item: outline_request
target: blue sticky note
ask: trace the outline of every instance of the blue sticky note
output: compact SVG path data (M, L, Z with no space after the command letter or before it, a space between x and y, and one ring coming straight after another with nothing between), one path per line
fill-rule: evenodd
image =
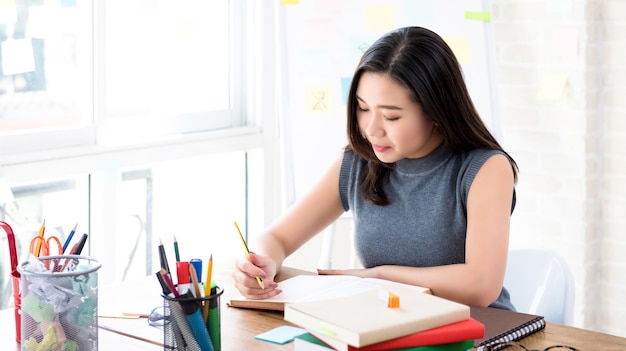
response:
M293 341L296 336L306 333L307 331L304 329L285 325L283 326L277 327L266 332L256 335L255 339L266 341L279 344L284 344Z
M350 77L343 77L342 76L341 81L342 101L345 106L347 103L348 96L352 78Z
M75 8L77 5L77 1L75 0L61 0L61 6L64 8Z

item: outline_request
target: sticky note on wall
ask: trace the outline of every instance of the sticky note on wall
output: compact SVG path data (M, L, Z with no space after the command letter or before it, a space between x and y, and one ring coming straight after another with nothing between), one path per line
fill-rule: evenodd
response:
M325 87L319 86L317 87L306 87L304 92L305 96L304 103L305 101L305 111L308 113L327 113L332 111L332 89L329 87Z
M545 75L542 79L538 90L536 96L536 100L556 100L562 97L566 86L567 86L568 79L567 75L561 74L552 74L550 75Z
M368 31L379 32L385 32L389 31L393 29L393 11L391 5L367 5L365 8L366 24L366 28Z
M342 77L341 80L342 99L342 103L347 106L347 103L352 77Z
M466 37L448 37L444 39L451 48L460 64L466 64L471 63L471 58L470 39Z
M490 12L482 11L466 11L465 14L465 19L467 20L471 20L487 22L491 21L491 14Z

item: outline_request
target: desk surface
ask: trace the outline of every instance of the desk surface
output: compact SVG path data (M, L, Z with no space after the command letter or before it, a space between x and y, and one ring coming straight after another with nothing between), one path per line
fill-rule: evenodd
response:
M214 275L215 279L225 290L221 300L221 314L222 350L227 351L256 350L261 351L269 350L288 351L293 350L293 343L282 345L256 340L254 336L279 326L291 324L283 320L283 314L279 312L241 309L226 307L226 303L229 299L237 294L231 282L230 272L232 267L225 265L216 265ZM621 351L626 350L626 338L550 323L548 323L545 329L521 340L523 344L530 348L541 349L557 344L574 346L583 351L599 350L608 351ZM99 337L99 350L104 351L126 349L145 351L154 350L163 350L162 346L123 335L124 331L117 333L106 330L100 328ZM12 309L0 310L0 325L13 327L4 329L10 331L0 333L0 350L20 350L15 340L13 313ZM101 304L115 303L122 292L127 297L126 286L119 288L100 288L99 298ZM152 276L148 288L154 290L154 298L136 300L139 306L152 305L162 303L159 294L159 284ZM307 273L297 270L285 269L279 278L285 279L296 274ZM147 325L145 319L128 321L138 328L154 328ZM158 340L160 335L157 329L156 334ZM144 280L141 285L146 285ZM129 334L127 329L125 334Z

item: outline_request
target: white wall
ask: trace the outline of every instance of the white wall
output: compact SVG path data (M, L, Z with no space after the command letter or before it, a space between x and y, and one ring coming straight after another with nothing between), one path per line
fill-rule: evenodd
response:
M494 29L501 142L519 164L518 203L512 218L511 247L548 247L560 253L572 267L576 284L575 326L626 337L626 200L626 98L626 0L492 0L492 18ZM315 269L322 238L315 238L307 246L287 261L306 269ZM342 220L339 226L332 264L340 268L347 267L349 223ZM557 95L540 99L537 95L544 79L554 75L566 76L566 85L549 91Z
M623 229L626 221L626 156L623 151L626 146L626 89L626 2L618 0L579 0L565 1L493 0L493 12L502 138L505 147L519 163L518 205L512 219L511 246L545 246L560 252L573 267L576 284L576 304L575 325L626 337L626 282L624 278L626 271L626 236ZM554 74L567 76L567 85L556 91L562 94L545 100L536 98L543 79ZM566 41L574 39L574 46L567 46Z

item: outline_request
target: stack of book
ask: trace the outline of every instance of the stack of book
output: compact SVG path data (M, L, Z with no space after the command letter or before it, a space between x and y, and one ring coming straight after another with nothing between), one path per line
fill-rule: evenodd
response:
M228 305L234 307L285 311L284 319L309 331L295 338L295 351L321 351L328 350L351 351L388 351L392 350L419 351L451 351L473 349L482 351L489 345L506 341L518 340L544 328L546 322L542 316L507 311L484 307L467 306L431 295L429 289L380 279L345 276L302 275L291 278L279 283L283 293L265 300L251 300L240 296L229 300ZM381 301L381 291L392 293L399 299L399 307L389 307L389 302Z
M347 296L329 299L291 303L285 305L284 319L305 329L309 332L296 337L294 349L298 351L314 350L369 351L404 350L427 351L464 351L473 347L475 340L483 337L485 328L483 324L470 316L470 307L406 287L397 284L389 288L383 287Z

